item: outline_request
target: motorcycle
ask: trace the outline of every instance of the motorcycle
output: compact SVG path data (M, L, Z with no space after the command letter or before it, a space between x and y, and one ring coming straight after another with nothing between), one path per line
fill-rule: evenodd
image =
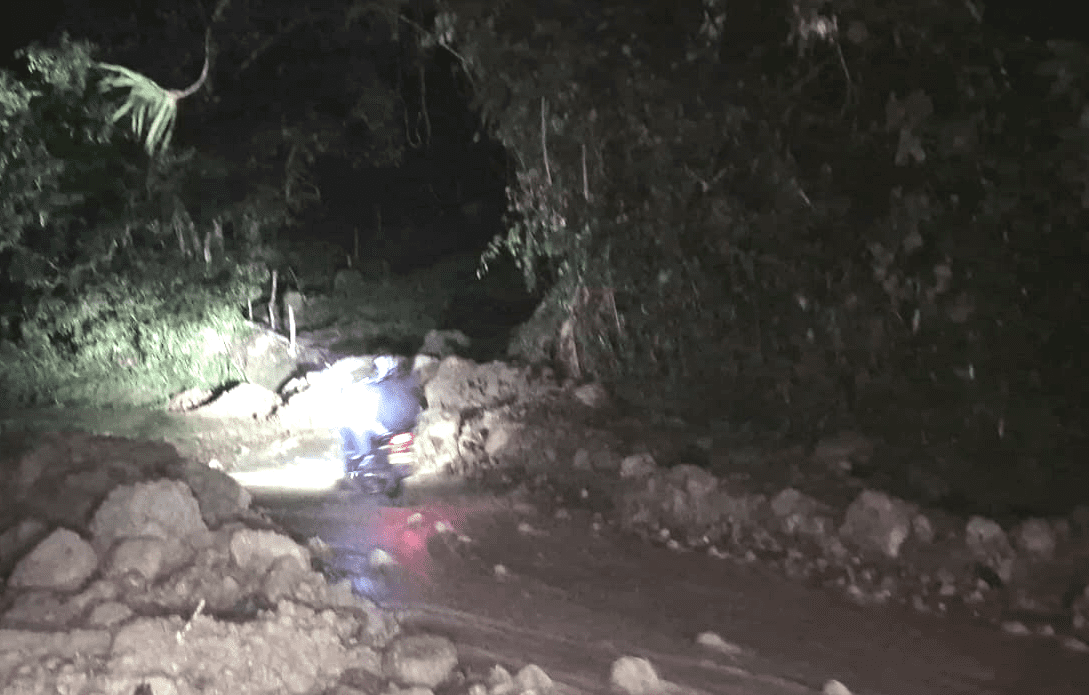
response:
M413 450L414 434L410 431L389 434L376 438L374 452L358 458L347 458L345 480L348 485L360 492L370 495L384 495L392 500L398 498L403 491L403 481L414 473L416 465L415 455Z
M344 412L349 422L338 428L345 465L345 482L349 487L369 495L384 495L391 499L398 498L403 490L403 481L415 472L416 463L413 431L424 405L419 386L412 374L401 374L399 361L391 356L374 359L376 375L347 385L342 390Z

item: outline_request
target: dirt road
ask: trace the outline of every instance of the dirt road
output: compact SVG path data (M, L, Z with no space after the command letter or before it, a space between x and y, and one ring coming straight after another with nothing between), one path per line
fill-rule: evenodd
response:
M484 667L497 662L514 669L535 662L574 692L607 693L609 665L622 654L646 657L683 692L770 695L817 691L832 678L856 692L889 695L1075 694L1089 692L1089 656L1065 651L1052 641L1008 636L988 626L916 614L900 608L861 608L824 590L808 588L756 565L740 565L701 554L676 552L652 546L606 527L595 533L589 516L577 512L559 520L493 498L416 490L411 508L441 511L472 543L432 542L426 581L415 581L406 607L407 624L443 632L454 638L466 660ZM276 518L299 535L354 537L372 513L342 498L260 499ZM695 636L710 631L721 637L725 646L715 650L696 644Z

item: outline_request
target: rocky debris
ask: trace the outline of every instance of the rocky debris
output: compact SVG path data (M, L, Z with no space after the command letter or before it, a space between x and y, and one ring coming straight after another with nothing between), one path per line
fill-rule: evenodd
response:
M538 473L524 465L525 484L549 504L589 508L595 512L592 527L597 532L605 521L599 510L609 510L616 526L680 552L698 551L742 563L761 561L780 567L784 573L841 591L858 603L868 605L898 602L924 612L943 613L958 612L999 623L1005 613L1039 617L1040 624L1025 628L1035 635L1053 635L1066 623L1074 643L1089 640L1089 583L1081 565L1089 553L1089 536L1074 514L1068 519L1028 519L1006 531L998 522L980 516L962 520L940 510L924 508L875 489L862 487L845 502L841 492L853 481L841 479L848 467L830 464L809 475L792 463L785 478L797 482L768 493L751 489L749 473L729 469L723 478L690 463L661 467L652 453L611 454L618 464L610 469L591 465L588 446L575 449L570 472ZM851 435L817 447L822 461L865 461L875 448ZM525 428L510 426L505 446L518 447ZM805 492L825 489L828 474L837 477L831 496ZM582 475L581 494L570 494L571 482ZM556 518L572 518L565 506L557 508ZM604 490L612 502L593 506ZM804 452L789 449L795 460L805 461ZM611 475L612 482L591 482Z
M1011 534L1016 548L1032 558L1047 560L1053 558L1057 545L1057 535L1051 524L1045 519L1034 518L1025 520L1013 529Z
M850 690L840 682L836 680L830 680L826 682L821 691L822 695L852 695Z
M974 558L983 566L991 571L1004 583L1010 582L1015 556L1015 552L1005 532L997 522L978 516L973 516L968 521L965 531L965 541Z
M6 576L12 569L17 559L22 556L31 548L43 539L48 532L48 526L36 519L23 519L0 534L0 576Z
M453 643L444 637L429 635L417 635L397 637L386 650L384 657L385 672L396 682L403 686L421 686L427 688L434 688L450 678L458 662L457 652Z
M864 490L847 509L844 522L839 531L841 537L852 542L861 548L877 551L889 558L896 558L904 541L910 536L913 528L912 522L917 510L914 506L893 498L881 492L870 490Z
M230 417L262 420L267 418L282 405L281 397L267 387L254 383L241 383L226 391L208 403L191 411L197 414L209 417Z
M413 358L412 365L412 370L421 386L426 385L434 376L437 373L440 362L439 358L430 355L422 354L418 354Z
M425 386L425 395L429 407L460 412L473 409L493 409L514 403L531 401L557 386L553 383L536 379L529 368L513 366L499 361L482 364L458 357L448 357L442 360L436 373Z
M537 695L554 695L557 691L556 685L544 670L535 664L527 664L514 675L501 666L495 666L490 672L484 684L480 684L478 689L482 695L507 695L535 693ZM472 687L469 693L474 693Z
M194 410L202 406L211 401L215 394L212 390L196 387L185 390L176 394L169 399L166 408L167 412L186 412Z
M985 516L966 519L900 499L852 476L872 467L877 447L856 432L821 440L809 456L798 447L770 453L750 445L723 447L716 439L694 434L687 450L702 452L706 466L691 465L701 457L657 451L652 440L607 438L583 423L572 423L570 413L587 414L577 395L526 369L449 357L437 363L427 388L432 401L417 430L417 452L426 469L489 470L542 495L542 513L549 504L590 507L595 534L610 522L678 552L702 552L735 563L765 562L792 576L841 591L862 605L898 602L931 613L960 612L989 619L1012 634L1052 636L1071 651L1084 650L1089 639L1089 581L1078 564L1089 555L1089 510L1077 510L1067 518L1028 519L1007 528ZM339 647L352 650L354 639L374 652L378 667L346 666L337 687L378 693L389 680L421 690L433 687L391 674L395 659L384 651L397 634L396 622L372 603L353 596L351 575L332 586L309 566L310 552L270 529L247 527L249 498L227 475L193 466L153 446L77 435L48 439L18 456L2 505L18 505L24 523L0 529L0 564L28 576L36 544L61 526L93 549L95 567L60 576L58 587L16 579L0 602L0 646L5 631L30 629L113 634L141 620L167 621L186 640L203 624L247 626L297 609L351 616L359 630ZM649 664L623 662L616 688L665 688ZM501 695L538 688L497 672L496 680L473 683L470 692ZM147 676L171 693L193 686L188 676L159 672ZM322 685L325 675L271 674L287 692L292 682ZM16 676L46 683L59 676L30 668ZM928 480L926 499L940 499L945 481ZM501 564L493 564L496 580L518 579ZM0 650L0 677L5 666L23 661ZM565 412L554 418L542 416L541 401ZM574 517L561 506L556 518Z
M108 550L116 540L124 538L154 538L165 539L173 537L183 538L209 531L201 515L199 505L190 488L180 481L168 480L159 480L117 487L109 494L95 513L89 528L100 550Z
M659 677L652 664L644 658L625 656L618 659L613 663L610 676L610 686L621 695L663 695L666 691L666 685Z
M593 409L600 409L609 405L611 400L608 391L602 384L595 382L583 384L575 388L573 392L574 398L581 403L586 406Z
M726 641L719 635L713 632L703 632L696 636L696 644L719 653L730 656L737 656L743 653L743 649L737 645Z
M286 536L267 530L256 530L244 528L236 531L232 534L229 543L231 558L236 565L244 570L260 574L267 572L272 565L283 558L292 558L300 568L310 566L309 553Z
M657 465L652 456L648 453L641 453L628 456L621 461L619 473L621 478L630 478L639 479L648 477L654 474L657 470Z
M0 693L87 692L123 695L139 693L247 695L251 693L378 692L426 693L464 678L453 643L443 637L424 634L402 635L395 616L352 590L351 577L332 585L311 566L311 551L271 528L246 525L259 519L246 511L249 501L225 476L201 473L176 460L164 462L154 455L150 468L131 458L131 443L115 438L88 438L72 435L111 462L126 461L127 481L105 492L84 521L68 529L33 519L17 523L0 533L0 558L12 568L0 600ZM441 509L426 513L389 509L401 522L382 525L398 538L378 538L391 546L391 562L420 570L428 536L455 532ZM32 496L45 493L38 483L48 477L66 476L93 463L55 437L24 453L25 486L19 508L36 508ZM542 668L530 665L485 695L549 694L553 684ZM5 489L3 504L15 503L13 491ZM165 471L179 475L174 479L153 477Z
M437 471L455 469L461 465L462 459L461 435L462 427L461 416L456 412L433 408L429 408L422 413L416 426L414 445L417 458L424 471Z
M48 536L17 564L8 581L8 587L18 589L46 589L58 591L73 591L80 588L97 568L98 558L93 548L77 534L67 529L58 529Z
M186 461L181 471L181 477L191 490L198 502L202 519L211 528L243 515L250 507L252 500L250 493L224 472L193 461Z
M292 374L298 363L310 361L320 357L320 352L299 346L293 355L287 338L257 323L247 322L247 330L232 338L223 338L212 334L207 336L206 355L222 355L216 359L228 361L235 375L251 385L258 386L267 392L275 391ZM220 412L229 417L235 414L227 408L230 401L225 401L210 412ZM241 391L233 400L236 405L245 406L247 398L238 398L246 393ZM204 409L199 409L188 412L199 413Z
M432 329L425 334L422 346L418 352L422 355L433 356L443 358L455 355L464 355L471 345L471 339L462 332L457 330L438 330Z

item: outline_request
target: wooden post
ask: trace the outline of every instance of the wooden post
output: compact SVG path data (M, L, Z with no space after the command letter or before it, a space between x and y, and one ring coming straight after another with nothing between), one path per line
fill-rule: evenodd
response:
M296 357L296 325L294 311L293 307L289 303L288 308L289 340L289 350L292 357Z
M270 329L274 331L277 330L275 310L277 294L278 271L273 269L271 281L271 295L268 307L269 320L270 324Z

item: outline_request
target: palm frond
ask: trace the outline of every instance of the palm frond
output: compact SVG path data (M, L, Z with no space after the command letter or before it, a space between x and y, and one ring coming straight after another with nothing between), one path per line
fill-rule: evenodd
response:
M150 79L130 69L117 65L100 63L96 66L108 73L100 82L100 90L104 93L116 90L124 90L128 92L124 102L110 115L114 124L127 116L131 118L132 129L137 138L142 140L146 151L152 155L162 151L169 145L177 112L177 93L163 88Z

